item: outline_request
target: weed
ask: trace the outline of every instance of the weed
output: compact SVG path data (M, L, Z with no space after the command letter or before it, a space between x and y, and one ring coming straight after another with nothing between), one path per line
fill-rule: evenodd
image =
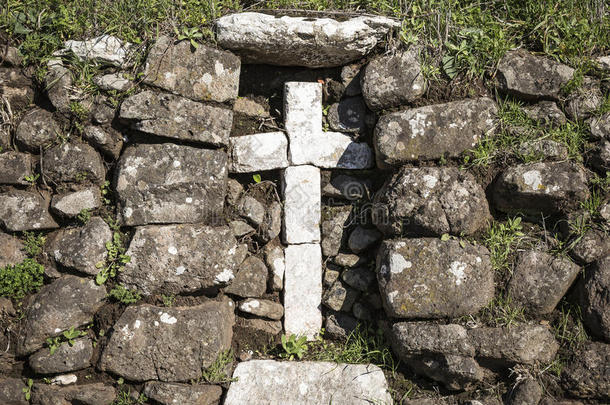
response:
M252 176L255 183L257 184L261 182L262 180L261 175L259 174L255 174Z
M129 305L135 303L142 298L140 294L137 290L130 290L122 285L118 285L109 292L108 296L123 304Z
M561 346L566 348L572 352L578 349L588 338L582 322L582 314L579 306L570 304L564 300L559 307L559 316L552 325L555 336Z
M136 399L131 394L129 390L122 390L118 395L112 404L113 405L140 405L145 404L148 399L144 394L140 394Z
M17 299L21 299L28 294L38 291L43 284L44 267L34 259L30 258L26 258L20 263L13 265L9 264L0 269L0 296Z
M188 40L193 48L196 49L200 46L196 41L196 39L200 39L203 37L203 33L196 27L186 28L188 27L183 27L181 31L174 27L174 31L179 41L180 40Z
M295 335L291 335L287 337L286 335L281 335L281 345L284 351L284 352L280 354L280 357L285 358L292 360L296 357L300 360L308 350L307 341L307 336L302 336L298 337Z
M25 236L24 249L27 255L31 258L33 258L40 254L44 245L46 241L46 237L41 234L36 234L32 232L25 232L24 234Z
M105 283L110 278L114 278L119 272L123 270L125 264L129 263L131 259L130 256L124 254L126 250L123 245L121 233L117 231L114 231L112 241L108 241L105 246L107 251L106 263L100 262L96 264L96 268L101 269L96 276L96 283L100 285Z
M31 392L34 380L30 378L27 381L27 386L21 389L24 394L25 400L28 401L31 399Z
M36 173L37 174L28 175L24 176L24 180L30 183L30 185L35 185L37 181L40 177L40 174Z
M102 185L100 188L101 197L103 205L107 205L111 204L111 198L110 200L111 194L110 185L110 181L106 180Z
M513 303L511 298L505 293L501 293L481 311L480 316L484 323L496 327L509 327L520 322L524 322L526 320L524 312L524 308Z
M591 192L589 197L584 201L580 203L580 207L589 213L593 217L599 216L601 206L603 202L603 196L599 190L591 190Z
M161 297L162 297L163 305L166 307L172 307L174 304L175 300L175 296L173 295L166 295L162 294Z
M46 342L52 356L56 351L62 344L67 342L70 346L74 346L74 339L87 335L87 333L83 331L77 330L73 327L69 328L71 329L65 331L59 336L51 338L47 338Z
M492 266L496 270L505 270L509 269L509 258L525 235L522 231L521 217L507 218L506 223L497 222L493 222L485 235L484 242L485 246L489 249Z
M232 349L229 349L221 352L213 363L202 372L202 379L206 382L212 384L217 384L230 382L235 380L230 378L226 373L228 367L234 360L234 355Z
M84 225L88 223L91 218L91 211L87 209L82 209L77 216L77 219Z

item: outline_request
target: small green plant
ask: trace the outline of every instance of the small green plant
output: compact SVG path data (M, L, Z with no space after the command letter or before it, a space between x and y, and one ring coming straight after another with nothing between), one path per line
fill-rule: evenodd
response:
M96 283L99 285L103 284L110 278L114 278L119 272L123 270L125 264L129 263L131 259L129 255L125 255L125 248L123 245L122 238L120 232L116 231L113 234L113 240L106 242L107 258L106 263L100 262L96 264L97 269L101 269L96 276Z
M140 293L136 290L130 290L122 285L117 285L109 292L108 296L123 304L129 305L135 303L142 298Z
M203 34L198 27L190 27L192 28L183 27L181 32L176 28L173 29L179 40L188 40L193 48L197 49L200 45L194 40L203 38Z
M91 218L92 215L90 210L86 209L82 209L77 216L77 219L84 225L88 223Z
M80 183L84 182L89 178L89 174L85 171L80 172L76 173L75 177L75 181L78 183Z
M104 182L100 188L102 203L105 205L109 205L111 202L110 198L111 194L110 187L110 181L106 180Z
M175 301L175 297L173 294L169 295L163 295L162 293L161 298L162 296L163 305L166 307L171 307L173 306Z
M76 101L72 101L69 105L70 110L74 115L78 122L83 122L87 119L89 114L89 110L80 103Z
M73 327L69 328L71 329L65 331L59 336L54 337L45 339L48 347L52 356L56 351L62 344L67 342L70 346L74 346L74 339L81 337L86 335L87 333L83 331L77 330Z
M485 237L484 242L491 254L491 259L492 265L495 270L504 270L509 268L509 257L514 250L525 235L522 231L521 217L508 218L505 223L497 222L492 223Z
M202 378L205 382L213 384L217 384L229 382L234 381L226 373L228 367L234 360L234 354L231 348L221 352L213 363L202 372Z
M288 337L285 335L281 335L281 344L284 352L280 354L280 357L285 358L292 360L296 357L296 358L301 359L308 350L307 341L307 336L302 336L298 337L295 335L291 335Z
M512 302L511 298L504 293L501 293L481 311L481 317L485 323L497 327L510 327L513 325L526 320L524 312L524 308Z
M26 258L20 263L13 265L7 265L0 269L0 296L17 299L22 299L26 295L38 291L43 284L44 267L34 259L30 258Z
M27 381L27 386L21 389L24 394L25 400L28 401L31 399L31 392L34 381L30 377Z
M36 234L32 232L25 232L24 234L25 236L24 249L26 253L29 257L33 258L42 252L42 249L46 241L46 237L41 234Z
M255 183L257 184L261 182L262 181L261 176L260 174L255 174L252 176Z
M140 394L136 399L131 395L130 390L122 390L118 395L112 404L113 405L141 405L145 403L148 399L144 394Z
M36 174L28 175L24 176L24 180L30 183L30 185L35 185L37 181L40 177L40 174L38 173L34 173Z

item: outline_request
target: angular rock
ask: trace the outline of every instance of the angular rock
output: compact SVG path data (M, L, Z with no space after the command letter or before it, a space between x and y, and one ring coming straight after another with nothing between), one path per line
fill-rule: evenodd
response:
M219 46L235 51L242 59L243 63L258 63L287 66L303 66L311 68L340 66L359 59L367 54L384 38L391 28L399 28L399 22L385 17L356 17L341 22L327 18L318 18L279 16L250 12L222 16L217 22L218 34L217 38Z
M599 110L604 101L604 97L602 93L598 82L586 76L581 86L569 95L565 108L566 112L573 120L586 119Z
M133 381L158 380L168 382L180 382L199 378L203 369L209 367L216 359L221 352L230 348L234 321L234 304L230 299L225 298L220 301L209 301L196 306L168 308L149 305L129 306L114 326L114 331L101 357L99 368L111 372Z
M474 357L476 353L476 348L470 340L468 336L468 331L460 325L454 324L445 325L422 322L400 322L394 324L390 335L392 346L397 354L401 357L416 355L423 355L429 353L453 355Z
M386 235L401 235L407 233L421 235L441 235L446 233L472 235L485 227L491 218L485 192L472 175L468 172L449 167L404 167L375 194L372 216L374 224Z
M281 232L282 224L282 204L277 201L273 201L267 208L265 214L264 220L260 227L261 236L264 241L269 241L276 238Z
M344 95L350 97L362 94L361 82L362 72L360 64L350 64L342 67L341 74L341 82L343 85L345 90Z
M345 284L341 280L337 280L323 295L322 302L325 306L335 311L349 312L359 295L359 292Z
M544 160L548 159L565 160L568 158L568 152L567 147L560 143L549 139L541 139L537 140L522 143L517 149L517 154L521 156L522 159L531 158L537 159L539 158Z
M115 160L119 158L121 150L123 146L123 139L120 133L111 128L105 128L90 125L85 128L81 136L92 145L100 150L101 152Z
M587 230L577 243L573 247L571 251L572 256L580 263L585 264L589 264L610 254L610 240L604 230L592 228Z
M519 252L507 290L514 302L523 306L527 312L537 315L549 314L565 294L578 275L581 269L566 257L556 256L540 251L531 250Z
M0 193L0 222L8 231L15 232L34 230L50 229L60 227L48 213L49 201L37 192L33 192L14 190L4 193Z
M339 278L341 273L337 270L335 270L331 268L325 268L323 276L323 284L325 288L330 288Z
M579 290L580 303L583 314L583 322L588 328L591 334L605 340L606 342L610 342L610 255L599 260L587 271L586 276Z
M328 120L330 128L334 131L354 133L362 132L366 130L366 122L367 114L369 114L367 107L364 101L361 97L353 97L343 99L337 103L332 104L328 113Z
M123 92L128 90L134 85L132 81L124 77L124 75L120 73L112 73L110 74L100 75L93 77L93 82L101 89L107 91L112 91Z
M236 179L229 178L227 181L227 188L226 196L227 202L231 205L236 205L239 199L244 192L244 188Z
M330 218L322 222L321 228L322 236L321 246L323 255L326 256L333 256L337 255L342 244L346 238L344 234L344 228L351 213L352 206L341 206L339 207L328 207L328 210L324 213Z
M262 260L254 256L250 256L239 265L239 269L232 282L225 290L226 293L236 295L240 297L260 297L265 293L267 285L268 269Z
M222 394L222 388L217 385L205 385L197 384L193 385L170 383L165 383L157 381L148 381L145 386L143 393L146 397L153 400L162 405L218 405Z
M0 380L0 403L8 405L29 405L29 401L25 400L23 389L27 387L21 379L17 378L4 378Z
M442 241L434 238L421 238L419 239L407 239L387 240L382 243L377 256L377 276L384 307L388 316L396 318L431 318L456 317L474 313L488 304L494 297L494 276L490 261L489 253L485 247L455 240Z
M254 233L255 229L253 228L245 222L243 221L232 221L228 224L232 231L234 236L239 238L240 237L250 233Z
M115 400L117 393L114 387L101 383L77 385L66 387L60 387L53 385L49 385L42 383L34 384L32 391L32 405L67 405L71 404L88 405L107 405Z
M333 260L335 264L344 267L350 268L366 264L367 260L364 257L353 254L349 254L339 253Z
M533 120L544 125L559 126L565 124L567 121L565 115L555 102L551 101L541 101L530 106L524 106L523 110L528 117Z
M243 114L250 117L261 118L266 118L270 116L269 111L268 112L269 107L255 100L245 97L240 97L235 100L233 107L233 112Z
M129 97L121 105L119 117L127 121L133 129L154 135L187 141L208 144L216 146L227 146L233 118L233 112L229 109L207 105L182 97L166 93L158 93L148 90Z
M386 403L391 404L392 400L384 374L380 368L371 364L340 364L325 362L281 362L270 360L256 360L239 363L233 374L238 380L231 383L224 404L229 405L241 405L245 403L302 404L344 404L361 405L373 403Z
M62 216L69 217L76 217L82 210L94 210L98 208L102 205L101 200L101 193L99 187L89 187L78 191L57 194L52 197L51 206L52 211Z
M45 77L45 86L48 98L55 109L65 115L71 112L70 105L72 101L73 91L74 87L72 74L69 69L64 66L62 60L58 58L53 58L47 62L48 71Z
M267 265L270 270L270 276L269 285L271 291L279 291L283 289L283 283L285 268L285 264L284 251L281 246L269 244L264 247L265 253L265 260Z
M329 179L325 174L329 172L324 172L322 179L322 195L329 197L345 199L352 201L364 198L369 198L372 193L372 181L367 178L362 178L341 174L330 173Z
M6 65L11 66L16 66L21 65L23 58L20 52L17 48L5 44L0 52L1 52L0 59L0 63Z
M252 225L257 227L261 225L264 219L265 215L265 209L264 205L254 198L250 196L246 195L239 201L237 206L239 215L250 221Z
M403 361L407 362L413 369L416 373L425 375L433 380L441 382L450 390L467 390L471 389L472 385L483 380L485 372L483 368L471 357L447 354L442 354L430 355L428 354L423 356L409 356L403 357ZM482 405L477 401L472 401L471 405Z
M543 391L542 387L537 383L535 379L531 378L527 378L521 382L513 389L509 400L507 405L538 405L542 397Z
M236 270L244 257L230 229L226 226L214 227L203 225L184 225L146 226L137 228L126 253L131 259L119 276L119 281L129 288L136 289L146 296L158 291L167 294L191 293L209 287L226 285L234 279Z
M91 111L92 119L93 123L100 125L109 124L114 120L116 113L114 104L112 106L108 98L101 96L97 96L94 100L94 104Z
M541 163L529 163L510 167L501 174L496 183L494 190L494 202L497 209L509 213L518 212L536 216L541 212L548 214L554 214L577 207L580 201L584 201L589 195L585 173L581 167L571 162L543 162Z
M15 138L18 143L32 152L39 153L40 149L49 145L56 140L61 131L60 127L53 118L53 114L48 111L39 108L35 108L27 113L21 120L16 129Z
M343 281L351 287L357 290L362 291L367 291L369 286L372 284L375 279L375 274L372 270L367 267L354 267L356 268L347 269L343 272L341 276Z
M0 249L0 268L3 268L8 265L14 265L23 261L27 257L24 252L24 246L22 242L18 239L10 235L0 232L0 246L2 246L2 249Z
M590 127L590 131L594 138L599 139L610 139L610 112L608 112L599 117L595 117L591 118L588 122Z
M29 364L33 371L39 374L52 374L69 372L86 368L91 365L91 359L93 355L93 347L91 339L86 337L75 339L73 345L66 343L61 344L51 356L49 348L43 348L29 357Z
M359 253L367 249L377 242L381 237L381 233L374 229L365 228L361 226L357 226L351 233L348 239L348 246L351 251L355 253Z
M456 101L444 104L431 105L387 114L380 118L375 129L374 141L377 163L380 168L399 165L403 163L420 159L437 159L445 156L456 157L465 151L473 148L481 138L494 132L494 119L497 113L496 104L490 98L481 98Z
M28 154L11 151L9 151L0 154L0 184L25 185L31 184L25 179L28 176L33 176L34 163L33 156Z
M291 244L316 242L320 241L321 198L320 185L320 172L318 168L311 166L297 166L284 169L282 178L282 182L284 198L284 221L283 238L285 242Z
M574 354L572 360L562 372L562 386L571 394L580 398L597 398L606 400L610 399L610 344L591 342Z
M93 280L70 275L66 275L43 287L33 300L26 310L25 320L22 326L22 333L17 343L17 351L19 355L26 355L35 351L42 347L46 338L56 336L72 327L77 328L91 322L94 314L103 304L106 294L105 286L97 286Z
M499 62L497 75L501 89L524 99L536 99L545 98L558 99L562 87L568 83L572 78L574 74L574 69L548 58L535 56L523 50L507 52L503 58Z
M244 173L280 169L289 166L288 157L288 142L285 134L281 132L275 132L241 136L229 138L230 158L230 171L234 173Z
M142 225L152 223L182 223L211 222L217 219L223 210L227 179L227 157L225 152L199 149L171 144L132 145L124 151L118 164L116 179L116 189L121 220L127 226Z
M241 302L239 306L240 311L254 315L267 318L274 320L281 320L283 316L284 310L282 305L278 303L269 300L249 298Z
M247 329L252 329L272 335L279 335L282 331L282 321L272 321L256 318L252 318L246 319L242 318L242 322L241 326Z
M326 315L325 326L325 336L335 339L346 339L358 326L358 321L350 315L342 312L332 311Z
M385 55L372 60L365 69L362 79L362 92L367 104L371 109L376 111L400 106L418 99L425 93L426 83L421 68L418 49L413 47L407 51L402 51L392 55Z
M161 88L170 92L198 101L208 101L225 102L237 98L241 65L240 59L231 53L200 44L193 52L190 41L183 41L175 43L174 39L164 36L160 36L150 50L146 61L144 75L144 83Z
M49 149L44 152L42 162L44 169L43 173L46 178L56 184L69 183L81 183L85 181L89 181L95 184L99 185L103 184L105 177L105 170L102 158L95 150L94 148L84 143L65 143Z
M610 170L610 141L604 139L598 146L594 148L589 159L589 163L600 171L603 172Z
M0 67L0 92L10 105L13 113L18 112L30 105L34 98L34 93L32 80L25 76L20 69L14 68L6 68Z
M135 50L135 45L121 40L111 35L104 35L82 41L69 40L64 43L65 51L70 51L82 61L87 61L111 65L118 67L127 67L134 63L131 59L132 54Z

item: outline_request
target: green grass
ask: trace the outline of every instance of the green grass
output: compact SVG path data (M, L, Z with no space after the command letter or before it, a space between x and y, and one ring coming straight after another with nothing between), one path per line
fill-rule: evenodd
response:
M480 316L483 322L487 325L495 327L508 327L526 321L524 310L524 308L512 302L511 297L504 293L498 294L491 303L480 312Z
M206 383L215 384L230 382L232 381L231 377L227 375L228 367L233 363L234 359L233 349L229 349L220 353L214 362L207 368L202 372L202 378Z
M510 263L509 259L519 245L525 235L522 231L521 217L516 217L512 218L508 218L506 222L493 222L490 226L484 238L484 245L489 249L492 266L496 271L501 271L510 270Z

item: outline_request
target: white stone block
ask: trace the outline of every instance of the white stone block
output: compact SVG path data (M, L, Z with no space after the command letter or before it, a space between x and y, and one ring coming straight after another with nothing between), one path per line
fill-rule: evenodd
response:
M284 104L285 126L290 143L290 160L293 165L307 164L311 162L310 155L311 149L317 147L311 143L313 136L322 132L322 86L320 83L306 82L286 82L284 92Z
M284 206L284 218L283 239L288 244L320 242L321 195L320 180L320 170L312 166L293 166L284 169L282 178L283 182Z
M320 244L302 244L300 245L289 245L285 250L284 299L284 327L286 335L305 335L312 341L320 331L322 324L321 302L322 294L322 258Z
M283 288L283 282L285 270L285 260L284 251L281 246L271 246L268 243L265 247L265 256L266 262L268 266L271 271L271 287L273 291L281 291Z
M230 171L236 173L244 173L268 170L280 169L289 166L288 157L288 141L285 134L281 132L270 132L243 136L233 137L229 139L231 154Z

